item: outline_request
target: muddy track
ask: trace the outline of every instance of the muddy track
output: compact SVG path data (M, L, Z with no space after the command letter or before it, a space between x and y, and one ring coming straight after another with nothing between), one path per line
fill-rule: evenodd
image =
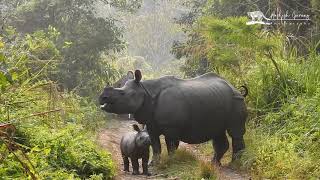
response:
M132 124L136 123L135 121L123 120L109 120L108 123L108 127L100 131L98 137L98 141L101 146L109 151L112 155L112 157L117 167L117 173L116 180L129 180L152 179L157 179L159 180L164 179L180 179L175 177L173 178L167 177L167 178L163 175L156 175L147 177L142 175L134 176L129 173L122 171L123 167L123 164L121 155L119 145L122 135L129 131L132 131ZM220 168L216 168L219 179L228 180L244 180L251 179L247 177L226 166ZM200 160L206 161L210 161L211 157L205 156L201 154L196 145L192 145L184 143L181 143L179 147L184 148L189 151L196 155ZM154 174L156 174L152 168L149 170Z

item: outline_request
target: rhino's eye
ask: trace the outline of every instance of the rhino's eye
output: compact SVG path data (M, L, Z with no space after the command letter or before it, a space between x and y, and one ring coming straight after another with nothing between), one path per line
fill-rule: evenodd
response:
M122 89L119 93L122 95L126 94L125 93Z
M102 98L101 96L102 100L106 100L104 101L108 100L108 97L107 96L103 96Z

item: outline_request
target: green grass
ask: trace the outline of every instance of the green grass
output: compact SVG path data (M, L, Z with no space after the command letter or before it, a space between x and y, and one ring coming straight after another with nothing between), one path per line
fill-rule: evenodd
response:
M277 59L286 81L277 78L272 71L268 72L272 67L267 65L263 71L256 69L249 81L256 86L250 90L258 97L250 96L250 104L255 106L251 112L251 118L247 126L246 141L247 147L241 162L240 168L245 169L257 178L286 179L315 179L320 178L320 122L320 57L312 55L299 64L296 59L291 59L287 60L279 58ZM262 76L269 77L265 82L261 83ZM256 113L258 108L260 113Z
M159 165L157 165L156 170L161 174L166 174L170 177L178 177L181 179L191 180L192 179L200 179L205 178L203 179L211 180L216 179L216 178L213 167L210 163L205 163L197 159L193 154L189 152L184 149L178 149L173 155L169 156L166 154L162 154L161 159Z
M259 179L263 178L278 179L315 179L320 177L319 170L319 161L318 157L311 157L318 153L311 149L305 148L305 152L299 151L297 150L296 141L289 140L282 137L278 135L271 135L261 131L261 129L249 130L250 135L246 136L247 147L238 165L242 169L250 172L253 177Z

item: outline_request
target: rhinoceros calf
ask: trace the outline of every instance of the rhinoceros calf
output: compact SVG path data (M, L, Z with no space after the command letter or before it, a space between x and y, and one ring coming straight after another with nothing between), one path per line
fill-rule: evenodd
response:
M138 126L134 123L133 127L136 132L130 132L124 135L121 140L120 147L124 163L124 171L130 172L129 171L129 157L132 163L133 173L131 174L135 175L139 174L139 164L138 159L142 158L142 162L143 174L146 175L151 175L148 171L149 149L151 142L149 135L146 130L147 129L140 130Z
M232 137L233 161L245 147L243 136L245 132L245 124L247 116L247 110L244 98L248 93L247 88L243 88L247 91L243 95L227 81L223 78L214 73L208 73L192 79L185 80L176 78L172 76L167 76L157 79L141 81L142 76L140 70L135 70L135 80L128 80L122 88L118 88L106 87L100 96L99 101L102 110L115 114L129 113L134 114L135 120L142 124L146 124L149 135L152 142L153 154L153 160L158 159L161 149L159 136L164 135L170 147L168 149L176 149L180 141L192 144L197 144L212 140L214 145L215 153L213 157L213 162L220 165L220 160L229 147L229 143L226 135L226 131Z

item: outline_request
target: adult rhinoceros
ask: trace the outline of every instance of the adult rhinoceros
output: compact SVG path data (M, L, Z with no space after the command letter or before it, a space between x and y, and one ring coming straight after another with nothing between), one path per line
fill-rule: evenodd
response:
M233 159L235 159L237 153L245 147L243 137L245 130L245 124L247 113L244 98L248 92L246 87L246 91L243 95L224 79L213 73L208 73L192 79L185 80L176 78L172 76L166 76L158 79L141 81L142 76L140 70L135 70L135 80L130 80L121 88L105 87L99 99L102 109L108 112L118 114L129 113L134 114L135 120L142 124L146 124L152 143L154 153L154 157L159 157L161 150L159 136L163 134L171 142L167 142L168 149L175 149L180 141L192 144L197 144L205 142L212 139L213 141L215 152L213 159L214 163L220 164L220 160L229 147L226 132L232 137Z

